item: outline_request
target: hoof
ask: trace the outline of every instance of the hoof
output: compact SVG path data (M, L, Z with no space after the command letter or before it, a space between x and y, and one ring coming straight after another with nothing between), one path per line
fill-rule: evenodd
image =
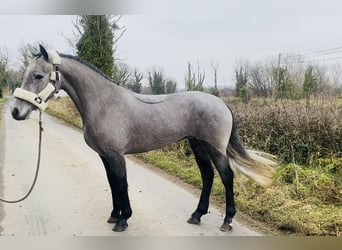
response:
M114 229L113 227L112 231L117 232L122 232L126 230L128 226L127 222L121 222L123 221L119 222L114 226Z
M221 227L220 228L221 231L226 232L232 231L233 228L231 224L229 223L223 223Z
M107 223L112 224L114 224L118 222L118 218L110 216L108 220L107 219Z
M200 225L198 224L200 224L200 220L196 218L192 217L191 217L186 221L190 224Z

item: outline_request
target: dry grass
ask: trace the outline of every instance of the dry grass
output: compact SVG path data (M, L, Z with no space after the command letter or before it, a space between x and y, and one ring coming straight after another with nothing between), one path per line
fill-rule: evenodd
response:
M57 100L50 101L48 107L46 111L47 113L60 119L76 127L81 129L83 127L82 120L78 111L72 101L69 97L62 97Z

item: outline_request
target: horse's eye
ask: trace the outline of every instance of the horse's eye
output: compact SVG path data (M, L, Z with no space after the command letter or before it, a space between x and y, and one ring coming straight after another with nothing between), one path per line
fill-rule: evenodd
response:
M34 78L38 80L42 79L43 77L43 75L39 74L34 74Z

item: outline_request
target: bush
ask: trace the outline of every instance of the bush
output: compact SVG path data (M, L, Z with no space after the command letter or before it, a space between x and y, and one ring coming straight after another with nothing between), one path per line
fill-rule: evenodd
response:
M234 102L230 105L232 107L239 134L245 145L276 155L282 159L285 163L296 162L297 164L308 165L318 158L323 158L342 157L342 129L342 107L334 101L316 101L309 106L304 103L306 102L296 101L269 102L257 100L246 104L242 103Z

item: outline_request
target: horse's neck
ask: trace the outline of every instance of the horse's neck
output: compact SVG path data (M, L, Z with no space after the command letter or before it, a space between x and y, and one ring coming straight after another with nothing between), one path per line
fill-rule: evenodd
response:
M66 91L73 101L81 115L83 120L87 118L87 116L91 116L93 112L98 112L97 108L99 108L99 103L103 97L103 94L107 92L107 89L113 93L121 91L119 86L114 85L116 84L109 83L109 81L89 67L81 63L69 58L63 58L60 68L61 73L63 77L62 89ZM118 91L112 90L118 87Z

